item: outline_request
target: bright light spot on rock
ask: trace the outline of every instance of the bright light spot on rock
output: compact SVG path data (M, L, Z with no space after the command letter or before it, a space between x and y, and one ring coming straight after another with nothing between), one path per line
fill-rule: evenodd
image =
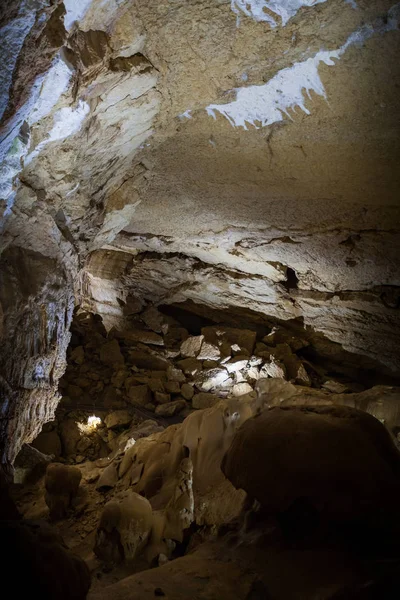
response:
M131 447L135 445L136 441L134 438L130 438L127 442L125 446L124 451L125 452L131 448Z
M94 415L88 417L87 423L76 422L79 429L82 434L89 434L95 431L100 424L101 426L101 419L98 417Z

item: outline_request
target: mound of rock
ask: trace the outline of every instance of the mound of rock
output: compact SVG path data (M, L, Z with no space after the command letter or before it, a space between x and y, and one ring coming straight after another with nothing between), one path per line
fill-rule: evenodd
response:
M377 420L368 414L348 407L331 406L272 408L246 421L236 434L231 445L222 462L222 470L236 488L244 489L251 497L258 500L267 514L277 515L286 511L298 501L306 501L326 519L339 522L356 521L378 525L389 524L399 515L400 497L400 455L385 427Z

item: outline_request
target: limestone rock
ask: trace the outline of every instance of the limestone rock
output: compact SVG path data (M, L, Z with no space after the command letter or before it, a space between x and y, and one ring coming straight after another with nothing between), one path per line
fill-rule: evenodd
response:
M163 404L170 403L171 399L171 398L170 394L158 392L155 392L154 395L154 399L157 404Z
M185 400L190 400L193 398L194 392L193 386L189 385L191 384L183 383L180 389L181 394Z
M81 438L81 433L78 428L76 420L72 418L66 418L61 421L60 426L60 435L62 444L63 454L64 456L68 456L76 453L76 447Z
M154 392L164 392L165 388L163 380L159 378L149 378L148 381L148 385L151 391Z
M163 326L165 322L164 317L155 306L150 306L144 310L140 317L146 325L153 331L157 333L163 333Z
M68 511L72 506L72 502L77 495L80 482L82 477L82 473L78 468L57 463L53 463L48 465L46 472L45 483L46 494L45 499L50 512L51 519L59 519L65 517Z
M51 456L46 455L37 449L27 444L23 446L18 455L15 462L14 473L14 478L13 476L14 483L21 484L31 484L38 480L44 473L48 465L51 460Z
M155 408L155 414L159 416L166 417L170 417L182 411L186 407L186 403L183 398L179 398L174 401L160 404Z
M143 406L151 401L151 396L150 389L148 385L136 385L138 386L133 386L129 388L128 396L129 402Z
M317 511L322 513L325 518L338 522L363 521L374 527L392 527L393 519L399 514L400 486L400 455L384 426L372 416L348 407L302 407L272 408L247 421L237 432L232 444L223 461L222 470L236 487L245 489L251 496L259 500L267 513L275 515L288 509L299 499L306 498Z
M176 394L180 393L180 386L179 382L175 381L167 381L165 385L165 391L169 394Z
M111 501L106 504L101 515L96 534L95 553L102 560L108 563L117 563L123 560L131 560L138 556L144 548L149 537L152 526L153 518L151 506L147 499L131 491L127 491L118 495Z
M107 365L114 366L112 365L124 364L124 358L121 352L118 340L114 339L108 342L107 342L100 347L100 360Z
M193 336L189 337L181 344L180 349L180 354L185 358L193 358L197 357L200 351L204 338L203 334L199 336Z
M202 409L209 408L213 406L221 399L213 394L204 392L199 393L194 395L192 399L192 407L196 409Z
M117 463L113 462L105 468L101 474L96 485L96 490L105 491L115 487L118 481L118 469L116 464Z
M204 392L208 392L213 389L229 389L233 384L232 380L229 376L228 372L223 368L218 368L200 372L196 375L195 382L195 386L200 390Z
M217 345L215 345L206 341L203 341L200 352L197 357L198 360L205 361L205 360L216 361L221 357L221 352Z
M286 369L284 364L278 360L271 356L271 359L263 364L259 372L259 377L260 379L268 377L286 379Z
M245 395L252 392L253 388L248 383L244 382L240 383L237 383L237 384L233 386L232 391L233 396L239 397L240 396Z
M132 420L132 416L129 411L125 410L118 410L110 413L105 417L104 422L108 429L114 429L120 427L126 426L130 424Z
M157 371L166 371L169 365L168 361L158 356L151 354L138 350L131 351L130 349L129 354L130 360L132 364L141 369L147 369Z
M186 375L190 375L193 376L197 373L202 369L202 363L198 360L194 358L188 358L178 361L178 364L181 369Z

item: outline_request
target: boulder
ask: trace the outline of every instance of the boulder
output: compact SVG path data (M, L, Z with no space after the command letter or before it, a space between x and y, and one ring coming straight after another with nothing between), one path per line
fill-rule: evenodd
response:
M245 382L241 382L243 383L238 383L233 386L232 391L233 396L238 397L247 394L252 393L253 389L250 384L249 384Z
M177 368L173 367L170 366L167 370L167 375L168 381L175 381L180 383L184 383L186 380L186 378L182 370Z
M197 374L195 380L195 385L199 390L204 392L208 392L213 389L224 389L232 387L233 382L225 368L216 368L205 371L203 371Z
M107 563L118 563L124 560L131 560L138 556L144 548L149 538L153 521L153 515L151 505L147 499L131 491L125 491L106 504L101 515L96 534L95 553L99 558Z
M194 393L194 389L192 385L185 383L183 384L182 385L180 390L182 397L186 400L191 400L193 397Z
M149 379L148 380L148 385L150 389L153 393L156 392L164 392L165 390L164 383L162 379L158 378L151 378Z
M169 394L179 394L180 392L180 386L179 382L173 381L169 381L165 383L165 391Z
M154 395L154 399L157 404L163 404L170 403L171 399L171 398L170 394L163 393L159 392L155 392Z
M213 344L206 341L203 341L200 352L197 357L197 359L202 361L206 360L210 360L217 361L221 356L221 352L218 346Z
M328 521L339 523L363 523L367 526L392 528L400 519L400 455L386 429L377 419L366 413L344 406L301 407L272 408L246 421L237 432L222 462L222 470L236 488L241 488L261 503L265 513L273 515L282 514L298 502L305 502Z
M187 358L195 358L200 352L201 346L205 336L199 335L201 336L193 336L189 337L181 344L180 349L180 353L182 357Z
M164 317L155 306L151 306L146 308L140 316L141 320L146 324L148 328L157 333L163 333Z
M286 379L286 370L285 366L281 361L277 360L273 357L271 357L264 363L260 369L259 374L259 379L266 378L277 378Z
M125 381L129 376L129 372L124 369L120 369L113 373L113 374L111 378L111 384L116 388L122 388L124 385Z
M112 366L117 365L124 364L124 358L121 352L118 340L114 339L108 342L107 342L100 347L100 359L104 364Z
M14 483L19 484L33 484L45 473L47 466L51 460L51 456L46 455L30 445L24 444L16 458L14 465Z
M137 386L133 386L129 388L128 397L129 402L133 404L137 404L143 406L152 401L151 400L151 394L150 389L148 385L139 385Z
M186 375L190 375L193 376L197 373L202 369L202 363L198 360L194 358L187 358L182 360L178 361L179 366Z
M45 484L45 500L50 512L51 519L60 519L66 516L68 511L73 506L73 501L77 495L79 486L81 480L82 474L79 468L58 463L50 463L46 469Z
M204 392L199 393L194 395L192 399L192 407L195 409L204 409L209 408L213 406L220 401L219 397L213 394Z
M80 440L82 435L79 429L75 419L69 418L64 418L60 423L59 428L62 445L63 453L64 456L68 456L76 453L76 448L77 444Z
M125 410L118 410L110 413L105 417L104 422L108 429L113 429L129 425L132 421L132 416L129 411Z
M96 485L96 490L105 491L111 489L115 486L118 481L118 468L117 463L113 462L105 468L100 476Z
M102 401L104 408L109 409L114 409L126 407L126 403L123 399L121 391L113 386L110 385L105 388L102 394Z
M170 417L182 411L187 405L183 398L179 398L174 401L158 405L155 409L155 414L159 416L166 417Z

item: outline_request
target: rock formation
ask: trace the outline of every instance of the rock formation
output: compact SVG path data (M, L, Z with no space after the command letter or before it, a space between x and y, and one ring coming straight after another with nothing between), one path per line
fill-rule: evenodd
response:
M398 156L400 5L392 0L200 0L9 0L0 6L0 478L26 519L52 518L57 528L92 567L94 597L124 597L128 592L144 598L153 596L261 599L342 598L371 593L389 597L392 571L379 570L373 554L370 581L361 556L331 529L314 524L336 518L339 530L355 511L362 520L363 536L368 537L378 490L397 499L397 448L400 441L400 376ZM320 538L305 550L317 566L310 575L305 556L287 546L286 531L303 520ZM45 558L49 549L33 525L5 526L9 538L16 532L21 543ZM77 588L44 586L42 597L85 597L89 584L80 571ZM256 486L257 474L252 471L257 453L262 454L267 493ZM151 565L160 567L138 579L111 584ZM275 454L285 468L286 478L265 458ZM68 579L81 568L64 556ZM388 562L399 560L390 534ZM274 560L283 583L281 590L274 576ZM4 505L8 515L14 512L7 496ZM292 578L287 565L300 565ZM342 555L350 551L349 570Z

